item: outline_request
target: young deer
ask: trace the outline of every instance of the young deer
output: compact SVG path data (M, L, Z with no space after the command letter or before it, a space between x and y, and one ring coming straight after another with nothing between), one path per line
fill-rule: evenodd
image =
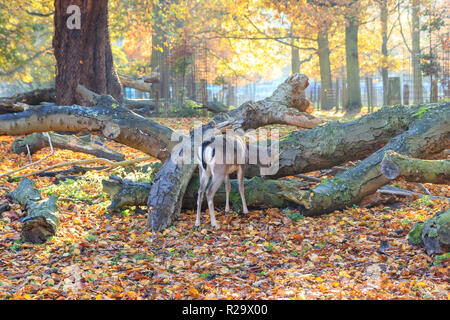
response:
M206 192L206 196L210 215L211 225L216 228L218 227L215 217L213 199L215 194L225 179L226 199L225 213L230 211L229 198L231 187L229 175L237 170L237 175L239 190L241 196L244 214L248 214L244 191L244 173L245 165L249 163L249 144L245 142L243 137L235 134L227 134L225 135L217 135L204 142L198 149L196 155L199 162L199 166L200 186L198 191L197 212L195 227L199 227L200 223L201 209L204 193L210 178L212 175L212 181ZM253 145L251 152L257 152L257 165L261 168L267 168L271 167L271 160L270 147L265 150L260 150L260 147ZM265 153L268 157L262 160L259 155L261 155L260 151Z

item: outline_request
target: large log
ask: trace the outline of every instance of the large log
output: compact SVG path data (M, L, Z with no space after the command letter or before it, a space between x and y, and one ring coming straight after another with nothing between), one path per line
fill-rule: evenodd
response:
M424 160L411 158L401 155L389 150L385 155L381 165L381 169L384 176L389 179L395 179L398 177L402 177L411 182L415 182L439 184L450 184L450 160Z
M381 164L387 151L391 150L411 157L428 158L449 147L450 143L450 103L445 103L440 107L430 108L421 117L417 117L408 130L390 140L388 144L371 155L352 168L321 184L310 190L287 190L281 193L285 198L304 206L306 215L318 215L338 210L359 202L366 196L375 192L381 187L387 184L391 181L383 175L381 169Z
M11 97L4 98L0 98L0 114L19 112L24 111L23 104L30 105L38 105L43 102L54 102L56 97L54 88L49 88L47 89L40 89L34 90L30 92L20 93L15 95Z
M21 233L23 238L28 242L37 243L43 243L51 236L55 235L59 222L58 212L56 203L57 199L54 195L47 199L43 199L39 190L36 189L33 181L26 178L22 179L17 189L8 194L8 198L22 205L27 211L27 216L22 221L23 225Z
M110 100L106 97L94 107L70 106L37 106L18 113L0 115L0 135L7 135L11 136L29 134L37 132L59 131L78 132L87 132L108 138L142 151L161 160L167 159L173 147L178 141L172 141L173 131L150 119L138 115Z
M74 151L93 155L97 157L117 161L123 161L125 158L123 154L109 148L100 141L97 137L90 135L79 137L72 135L69 136L65 135L61 135L51 132L49 134L53 146L57 148L66 149ZM18 154L23 153L27 154L28 149L32 155L43 148L48 147L48 138L42 133L35 133L26 137L17 139L12 143L12 151Z
M423 222L419 222L415 224L408 234L408 240L411 245L419 245L423 246L429 255L450 252L450 208L437 213L432 217Z

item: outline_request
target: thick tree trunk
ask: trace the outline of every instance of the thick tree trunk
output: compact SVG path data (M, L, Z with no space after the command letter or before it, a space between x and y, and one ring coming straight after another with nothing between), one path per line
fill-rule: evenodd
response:
M82 98L77 94L76 90L79 83L97 94L109 94L119 101L121 100L121 86L113 62L108 26L108 0L55 0L55 13L54 17L55 29L53 41L54 54L57 62L56 89L56 103L60 105L85 104ZM72 5L77 5L81 10L81 28L68 28L74 13L67 13L67 8Z
M391 151L387 151L381 165L382 172L385 177L389 179L395 179L398 177L403 177L408 181L415 182L439 184L450 184L450 160L426 160L416 159L404 156Z
M347 100L344 108L347 113L359 113L362 106L361 101L360 78L358 50L358 36L359 24L355 17L352 16L347 19L345 30L346 59L347 79Z
M359 202L362 198L374 192L391 181L383 175L381 169L381 164L387 151L391 150L412 157L427 158L442 151L450 146L450 119L449 104L445 104L445 111L439 108L431 108L420 118L416 119L408 130L392 139L386 145L351 169L326 182L322 183L309 191L291 191L280 194L288 199L304 206L306 215L318 215L331 212Z
M142 151L163 161L167 159L174 146L177 145L178 141L172 141L173 131L147 118L142 117L120 106L110 97L97 95L92 98L98 105L89 108L75 105L66 107L56 106L39 106L31 108L19 113L0 115L0 135L22 135L37 132L59 131L78 132L87 132L108 138ZM254 104L247 103L227 114L220 114L215 121L224 121L235 122L244 129L253 128L270 124L290 124L305 128L311 128L323 121L311 115L296 110L307 109L309 103L304 96L304 90L308 82L307 77L303 75L295 75L287 79L275 92L272 96Z
M54 133L49 133L53 147L70 150L93 155L97 157L117 161L122 161L125 159L124 155L113 150L104 145L96 136L89 135L82 137L61 135ZM28 149L32 155L43 148L48 147L48 138L42 133L35 133L24 138L17 139L12 145L12 151L18 154L23 153L28 154Z
M33 180L26 179L22 179L17 189L7 195L12 200L24 206L27 211L27 216L22 221L23 225L21 234L25 239L26 241L34 243L43 243L51 236L55 235L59 222L56 202L57 198L53 196L46 200L41 198L41 192L35 188Z
M322 89L321 92L321 110L331 110L334 106L334 101L332 91L332 79L331 75L330 52L328 38L328 32L319 32L317 41L318 45L318 51L320 68L321 82Z

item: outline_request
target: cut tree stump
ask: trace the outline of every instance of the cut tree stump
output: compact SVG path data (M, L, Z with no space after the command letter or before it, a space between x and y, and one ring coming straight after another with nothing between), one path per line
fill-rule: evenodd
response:
M402 177L411 182L415 182L439 184L450 184L450 160L426 160L416 159L401 155L389 150L385 155L381 165L381 169L384 176L389 179L395 179L398 177Z
M88 135L80 137L72 135L62 135L51 132L49 134L53 146L57 148L66 149L74 151L93 155L99 158L103 158L116 161L122 161L126 158L124 155L108 147L102 143L100 139L92 135ZM14 153L18 154L22 153L27 154L28 152L27 145L32 155L43 148L48 147L48 138L42 133L34 133L24 138L20 138L15 140L12 145L12 149Z
M50 237L56 234L59 221L56 196L52 195L49 199L43 199L39 190L35 188L35 183L31 180L26 178L21 180L17 189L7 195L9 199L22 205L28 213L22 220L23 225L21 234L25 241L35 243L43 243Z

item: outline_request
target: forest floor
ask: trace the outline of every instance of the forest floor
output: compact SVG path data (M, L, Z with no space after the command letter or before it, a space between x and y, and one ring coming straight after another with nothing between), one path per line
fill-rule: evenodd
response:
M194 229L195 215L193 210L183 211L180 220L161 234L153 234L145 228L146 219L145 210L125 210L118 214L109 214L106 209L111 201L102 193L101 180L112 173L121 174L120 168L113 171L91 171L81 179L64 181L57 185L53 183L54 178L33 178L45 197L55 192L59 197L58 205L61 223L56 235L41 245L22 243L20 234L21 224L18 219L26 214L20 206L13 204L10 210L0 214L0 299L271 299L449 299L449 254L429 257L422 248L408 245L407 234L416 221L423 221L448 206L446 202L428 199L398 198L392 204L383 204L370 208L354 207L316 218L303 217L297 209L254 208L246 217L236 213L224 214L221 207L216 215L221 230L211 230L207 213L202 215L202 228ZM14 137L0 137L0 174L27 164L29 160L27 156L14 154L10 150ZM65 161L94 158L92 156L57 149L53 155L39 164L16 174L23 174ZM187 129L198 119L155 119L174 129ZM19 186L17 182L8 182L4 178L0 185L0 204L9 203L5 195ZM107 142L109 146L125 154L128 160L145 154L113 142ZM425 184L432 195L450 197L450 186ZM395 186L418 192L417 185L395 180ZM51 152L48 147L33 155L34 162ZM294 127L279 127L285 135ZM309 175L317 176L320 172L314 172Z

